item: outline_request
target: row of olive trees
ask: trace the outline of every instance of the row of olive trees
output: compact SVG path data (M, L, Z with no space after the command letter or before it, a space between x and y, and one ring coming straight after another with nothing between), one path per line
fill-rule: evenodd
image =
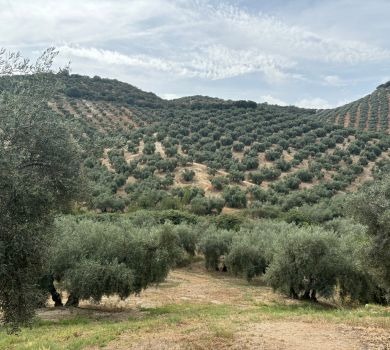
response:
M163 281L172 266L179 265L188 259L188 254L193 255L194 249L189 243L188 235L196 234L191 230L179 229L170 224L141 227L126 219L118 219L117 221L95 222L90 219L79 219L72 217L64 217L56 221L55 228L55 234L51 243L48 257L47 274L52 277L49 281L57 281L63 290L68 292L67 306L77 306L80 299L92 299L97 302L101 300L103 295L118 295L123 299L132 294L137 294L151 284L155 284ZM53 284L44 286L51 292L53 299L59 307L63 302L59 294Z
M218 267L221 255L225 257L224 263L229 271L250 280L257 276L263 276L266 282L275 289L281 291L294 298L309 299L315 301L318 296L327 297L333 296L338 292L341 298L348 298L364 302L386 302L387 293L386 286L372 268L376 266L374 262L369 263L367 248L375 249L371 237L367 235L364 226L345 220L332 221L327 230L318 226L306 226L300 227L282 222L272 221L265 221L251 225L244 225L238 232L221 230L211 228L200 240L200 249L205 254L206 268L213 269ZM381 258L376 258L382 268L386 265L387 253L381 251Z

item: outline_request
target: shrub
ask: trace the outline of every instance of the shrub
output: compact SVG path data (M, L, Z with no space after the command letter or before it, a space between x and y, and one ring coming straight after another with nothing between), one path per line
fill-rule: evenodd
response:
M193 180L195 176L195 172L192 170L185 169L181 174L182 179L185 181L189 182Z
M303 182L311 182L313 178L313 174L309 171L305 169L302 169L295 173L296 177Z
M155 144L151 142L148 142L144 144L143 153L147 155L149 155L154 154L156 149Z
M211 181L211 183L214 188L215 189L219 191L223 189L225 185L229 183L229 181L226 177L218 176L219 177L214 177Z
M227 206L233 208L245 208L247 203L246 195L244 191L242 191L239 187L235 186L233 187L228 187L224 189L223 196L225 200Z

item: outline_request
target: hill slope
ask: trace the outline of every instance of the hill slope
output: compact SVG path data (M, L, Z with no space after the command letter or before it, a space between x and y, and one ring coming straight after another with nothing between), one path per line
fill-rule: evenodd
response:
M50 102L50 107L72 130L74 136L84 150L86 174L90 181L91 207L105 211L122 210L126 207L173 209L187 208L198 214L207 214L227 210L247 208L260 209L268 205L286 211L298 206L315 204L342 192L355 190L388 163L390 136L380 132L360 131L350 127L352 123L341 122L342 107L334 118L331 111L324 111L316 114L314 110L261 104L250 101L229 101L207 97L197 96L168 101L124 83L114 80L63 74L51 77L62 82L55 99ZM381 101L388 92L387 86L378 88L375 93L353 104L359 112L359 124L363 114L363 101ZM368 125L379 123L374 117L374 108L369 106L370 114ZM382 101L379 106L381 113L385 113L385 105Z
M374 92L358 100L337 108L320 112L319 116L326 118L329 122L346 127L351 127L364 130L375 131L390 133L390 82L387 83L380 85Z

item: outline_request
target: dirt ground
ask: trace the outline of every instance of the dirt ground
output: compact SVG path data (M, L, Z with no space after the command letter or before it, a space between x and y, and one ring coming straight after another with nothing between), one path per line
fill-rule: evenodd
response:
M259 312L257 307L277 306L299 306L300 302L289 299L265 286L259 281L249 285L245 280L231 277L222 273L210 273L205 270L200 262L190 268L178 269L171 272L166 282L157 287L149 288L138 297L132 297L123 301L116 297L104 298L99 305L83 302L78 310L68 310L48 308L40 312L40 318L48 320L70 317L75 313L113 321L118 321L141 317L145 310L175 306L177 310L185 309L189 305L201 309L205 307L234 306L234 311L218 321L206 321L208 316L195 318L187 315L173 322L159 324L146 331L125 331L103 348L108 350L145 349L259 349L275 350L279 349L356 350L390 349L390 334L388 326L382 327L367 325L340 320L336 321L304 314L277 317ZM90 347L94 350L99 347Z

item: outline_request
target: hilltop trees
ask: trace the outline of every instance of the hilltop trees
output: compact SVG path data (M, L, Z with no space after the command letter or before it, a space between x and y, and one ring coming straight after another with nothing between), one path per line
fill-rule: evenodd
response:
M0 52L0 75L21 74L29 74L24 77L14 76L6 89L0 91L0 275L1 284L0 293L0 308L3 313L3 321L14 329L32 319L35 307L40 300L40 294L38 290L38 282L43 272L53 215L58 210L67 209L76 192L80 176L78 149L65 127L48 108L48 101L57 88L50 76L50 66L57 52L50 48L33 65L16 54L9 54L4 51Z

